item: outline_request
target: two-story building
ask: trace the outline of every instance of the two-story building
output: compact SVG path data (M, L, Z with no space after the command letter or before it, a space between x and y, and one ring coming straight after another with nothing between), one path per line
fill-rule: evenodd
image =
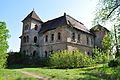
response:
M101 41L104 36L108 31L106 28L99 25L96 25L99 27L94 27L89 30L85 27L85 25L77 20L70 16L65 13L64 14L64 15L54 19L50 20L46 22L43 22L38 16L35 12L36 11L32 11L22 22L23 22L23 27L22 34L20 37L21 39L21 43L20 52L29 55L42 57L46 57L48 56L54 51L68 50L70 51L79 50L84 53L90 55L92 54L92 48L93 50L94 46L98 46L99 48L99 44L101 47Z

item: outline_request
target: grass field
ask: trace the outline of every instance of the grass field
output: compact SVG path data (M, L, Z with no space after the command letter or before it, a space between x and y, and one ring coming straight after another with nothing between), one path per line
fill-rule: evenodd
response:
M94 67L81 68L73 69L56 69L40 68L30 68L14 69L8 69L0 70L0 80L41 80L36 77L38 76L43 77L43 80L120 80L120 67L114 68L110 68L105 65L98 65Z
M34 78L33 78L29 76L23 74L15 70L5 69L0 69L0 80L39 80Z

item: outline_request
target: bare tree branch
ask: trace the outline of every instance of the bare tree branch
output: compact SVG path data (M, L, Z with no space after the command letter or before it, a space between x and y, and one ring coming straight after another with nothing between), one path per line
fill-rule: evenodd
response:
M118 5L112 9L112 11L108 14L107 18L111 17L110 16L115 10L116 9L120 6L120 4Z

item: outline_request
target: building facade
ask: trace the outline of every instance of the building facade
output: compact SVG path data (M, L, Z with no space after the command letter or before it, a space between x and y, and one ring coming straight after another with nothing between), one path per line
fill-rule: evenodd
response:
M54 19L50 20L46 22L43 22L38 16L35 12L36 11L32 11L22 22L23 22L23 27L22 34L20 37L21 41L20 52L29 55L43 57L47 57L54 51L68 50L70 51L79 50L84 53L90 55L92 54L92 49L96 46L100 47L102 46L101 43L102 39L104 36L108 31L106 28L99 25L98 25L94 27L89 30L85 27L83 23L82 23L70 16L65 13L64 14L64 15Z

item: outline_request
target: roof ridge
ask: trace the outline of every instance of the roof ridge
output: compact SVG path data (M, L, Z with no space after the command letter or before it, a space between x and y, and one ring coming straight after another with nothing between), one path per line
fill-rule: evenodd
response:
M105 30L109 31L107 28L99 24L96 25L89 30L91 30L95 29L97 27L107 29Z
M67 16L73 19L83 25L84 25L84 24L71 16L67 14L66 16Z
M72 17L68 15L67 16L65 12L64 15L53 19L47 21L42 24L42 28L41 28L40 32L43 32L54 29L60 26L67 25L69 25L68 21L72 22L71 23L72 26L75 22L75 26L73 26L73 27L79 30L81 30L87 33L90 33L89 28L88 30L86 26L83 26L85 25Z
M53 21L62 17L65 17L63 16L59 16L61 17L57 17L53 19L48 20L45 22L44 23L48 22Z
M74 20L84 26L82 28L86 29L86 30L90 31L83 23L77 20L69 15L65 15L67 16Z

